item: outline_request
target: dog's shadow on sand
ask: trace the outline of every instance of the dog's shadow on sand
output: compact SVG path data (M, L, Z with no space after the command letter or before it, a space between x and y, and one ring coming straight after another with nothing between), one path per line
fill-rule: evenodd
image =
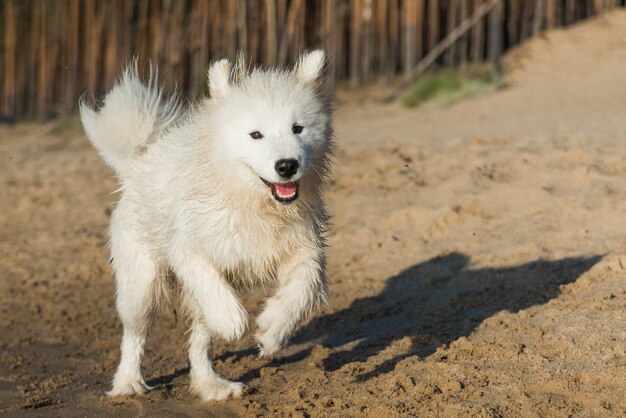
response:
M331 349L330 355L324 359L323 366L326 371L336 370L349 363L364 362L398 340L406 337L410 338L411 348L406 352L385 361L373 370L357 377L361 381L392 371L397 363L408 356L418 355L422 358L434 353L438 347L447 345L463 336L468 336L481 322L500 311L515 312L545 303L558 296L560 286L574 282L600 260L602 256L567 258L554 261L540 260L514 267L474 269L469 267L469 257L461 253L450 253L413 266L388 279L385 287L378 295L357 299L346 309L318 317L293 340L294 345L314 342ZM277 366L301 360L309 356L311 347L288 356L275 359L265 366ZM259 370L251 370L241 378L245 381L258 376Z

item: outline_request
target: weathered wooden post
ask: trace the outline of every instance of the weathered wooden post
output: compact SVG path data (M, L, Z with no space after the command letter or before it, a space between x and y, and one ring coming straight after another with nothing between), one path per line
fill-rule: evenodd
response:
M277 36L276 15L277 17L276 8L276 0L265 0L266 14L266 29L267 33L266 38L267 42L266 49L266 64L270 66L276 65L278 53L277 48Z
M403 61L404 71L404 76L409 77L412 69L415 65L416 57L416 36L417 24L416 26L417 12L416 7L417 5L415 0L406 0L404 3L404 57Z
M496 83L499 83L502 77L502 67L501 63L502 47L502 25L503 21L502 16L503 9L502 1L498 0L491 12L490 17L490 44L493 76Z
M482 20L475 25L472 31L472 49L471 53L473 62L482 61L484 58L484 40L485 26ZM483 0L474 0L473 5L473 14L482 6Z
M326 52L331 59L329 60L327 77L328 77L326 85L330 92L333 91L335 83L335 59L336 55L335 42L335 34L337 1L335 0L329 0L322 2L322 26L321 30L324 48Z
M360 65L361 59L361 45L362 35L361 31L362 27L363 11L363 0L352 0L351 18L350 49L351 47L350 56L350 88L357 88L361 83Z
M535 5L535 14L533 22L533 36L536 36L540 34L543 28L544 13L545 7L545 0L536 0Z

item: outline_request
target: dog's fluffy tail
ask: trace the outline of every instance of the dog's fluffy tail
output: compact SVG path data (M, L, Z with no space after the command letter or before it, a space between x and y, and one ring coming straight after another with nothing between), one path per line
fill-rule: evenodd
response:
M136 63L132 63L125 71L119 81L106 96L102 106L99 110L93 109L81 100L80 107L81 120L88 138L108 165L121 177L135 156L139 155L167 129L179 116L181 112L181 108L176 99L166 100L162 98L161 92L157 85L156 77L152 72L147 87L139 79Z

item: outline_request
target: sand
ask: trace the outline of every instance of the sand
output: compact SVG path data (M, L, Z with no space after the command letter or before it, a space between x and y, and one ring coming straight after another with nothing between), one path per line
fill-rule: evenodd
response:
M114 309L114 284L109 271L106 228L116 197L113 175L100 161L78 129L49 132L29 124L0 129L0 325L0 413L10 416L146 416L443 417L623 416L626 412L626 28L626 12L618 12L531 41L506 57L507 87L447 108L404 109L340 95L336 117L338 151L336 178L327 195L333 222L328 251L331 304L273 360L258 359L251 336L236 344L216 344L216 366L226 377L245 381L250 387L242 399L206 404L189 395L184 320L170 312L162 317L149 337L144 376L156 389L141 397L108 399L104 396L118 360L121 331ZM259 297L245 299L252 314L258 312Z

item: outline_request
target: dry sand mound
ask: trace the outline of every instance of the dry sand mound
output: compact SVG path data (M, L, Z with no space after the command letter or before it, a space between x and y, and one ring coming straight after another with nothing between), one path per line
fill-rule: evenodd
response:
M34 138L28 125L0 131L0 230L1 300L0 412L10 415L123 416L132 415L177 416L623 416L626 411L626 128L626 13L620 11L530 42L506 58L510 74L508 89L445 109L408 111L394 107L343 105L337 115L339 152L337 178L328 196L335 223L330 238L329 271L332 293L331 305L273 361L257 359L249 337L237 345L217 345L217 366L227 377L246 380L251 389L243 399L205 405L188 395L188 371L183 346L185 325L171 314L161 319L149 341L145 365L146 378L158 387L145 396L113 400L103 397L117 361L120 330L113 307L114 286L108 272L106 225L115 200L113 179L81 135L67 132ZM254 312L259 300L249 300L246 305Z

